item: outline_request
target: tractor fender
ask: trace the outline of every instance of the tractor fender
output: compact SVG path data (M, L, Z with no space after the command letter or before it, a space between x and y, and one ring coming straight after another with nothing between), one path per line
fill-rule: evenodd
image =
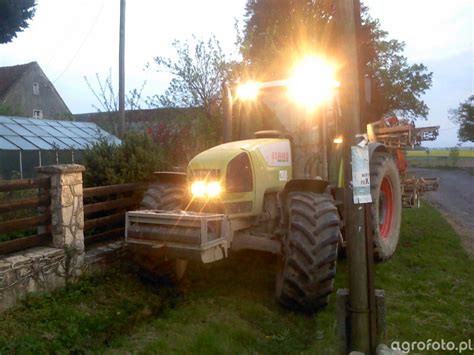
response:
M371 158L374 152L384 152L389 153L389 152L385 145L379 142L371 142L368 144L369 154L369 159Z
M180 172L172 172L166 171L160 172L162 171L158 172L154 172L153 174L155 183L156 182L165 183L170 183L178 185L185 185L186 183L186 173Z
M329 183L328 181L316 179L294 178L287 182L282 192L287 193L294 191L304 191L320 193L324 192Z
M323 180L315 179L295 178L287 182L283 190L278 193L278 201L281 213L281 224L285 224L288 220L287 205L287 198L289 193L294 191L298 191L302 192L305 191L310 192L323 193L326 189L330 182Z

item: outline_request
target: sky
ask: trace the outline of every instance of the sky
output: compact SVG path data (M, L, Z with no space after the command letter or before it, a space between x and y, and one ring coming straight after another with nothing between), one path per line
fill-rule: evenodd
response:
M0 45L0 67L37 61L74 114L97 111L93 106L98 104L85 81L86 76L94 86L96 73L104 79L111 69L113 81L117 85L119 12L119 0L38 0L37 11L28 28L17 36L11 43ZM417 125L440 125L440 135L436 141L423 144L430 147L448 147L457 144L457 128L448 118L448 109L456 107L474 93L474 73L473 28L474 9L472 0L399 0L395 1L365 0L372 16L379 19L382 27L389 32L389 36L406 43L405 53L410 63L424 63L434 74L432 88L422 97L430 109L428 121L418 121ZM234 21L243 19L245 0L184 0L178 1L128 0L126 9L126 91L141 87L145 81L144 96L163 93L171 77L165 73L158 73L144 67L157 56L173 57L174 53L172 43L174 39L186 40L194 36L206 38L213 34L219 39L225 52L236 54Z

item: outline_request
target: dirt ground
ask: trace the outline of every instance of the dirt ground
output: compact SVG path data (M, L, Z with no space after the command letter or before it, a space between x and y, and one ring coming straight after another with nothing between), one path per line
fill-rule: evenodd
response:
M466 171L458 169L433 169L411 168L409 171L409 175L429 177L438 177L440 180L440 187L438 191L426 193L424 197L427 201L440 210L456 231L462 238L463 245L470 256L474 258L474 177Z

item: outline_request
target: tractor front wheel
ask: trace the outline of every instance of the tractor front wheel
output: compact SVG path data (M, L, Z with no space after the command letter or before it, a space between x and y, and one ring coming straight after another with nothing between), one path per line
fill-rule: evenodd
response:
M187 260L177 259L166 259L166 256L161 255L159 251L150 248L136 247L133 251L135 261L141 269L141 275L147 279L154 281L161 281L174 283L179 281L184 275L187 265ZM140 206L140 210L166 210L171 211L183 208L185 192L184 187L176 184L164 183L152 183L145 192Z
M313 312L327 305L333 289L333 283L336 272L337 255L340 229L340 221L335 202L331 195L308 192L291 192L288 196L288 231L283 244L283 256L279 264L276 286L276 296L279 302L285 307L306 312Z

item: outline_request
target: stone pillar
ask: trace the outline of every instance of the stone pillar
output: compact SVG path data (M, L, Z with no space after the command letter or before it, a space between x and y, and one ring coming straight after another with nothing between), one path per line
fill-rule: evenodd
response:
M84 166L75 164L61 164L46 166L36 168L38 177L51 177L51 186L50 190L51 198L51 212L53 247L64 249L66 257L64 267L66 282L80 275L84 262L84 221L82 173L85 169Z

